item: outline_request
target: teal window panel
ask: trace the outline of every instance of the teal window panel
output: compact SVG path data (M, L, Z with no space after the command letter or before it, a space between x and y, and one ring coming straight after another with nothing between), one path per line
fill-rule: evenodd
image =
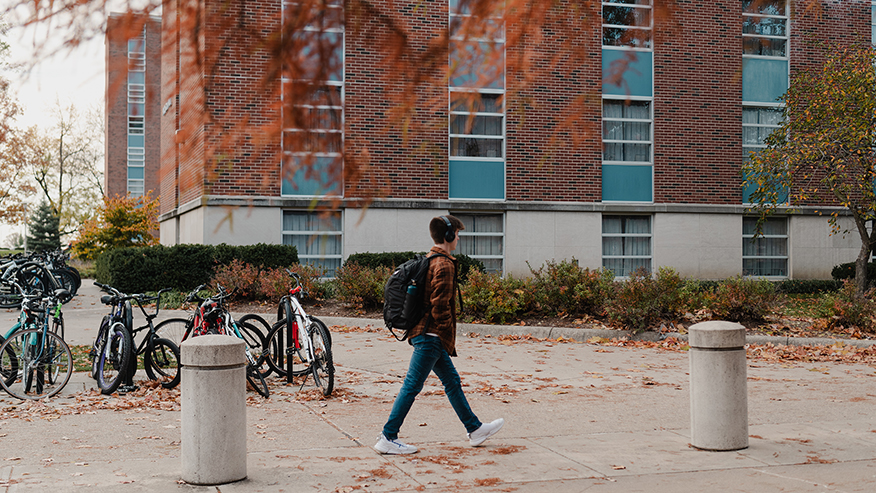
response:
M129 134L128 137L128 147L145 147L145 140L144 135L140 134Z
M478 161L450 160L449 165L449 197L456 199L491 199L504 200L505 192L505 163L501 161Z
M787 91L789 83L788 66L788 60L783 60L743 58L742 85L742 100L748 102L775 102Z
M653 56L652 52L634 51L636 59L627 66L622 78L624 83L620 86L603 82L602 89L603 94L610 95L653 97ZM630 52L625 50L602 49L602 69L603 81L609 74L613 63L619 63Z
M296 170L292 176L291 181L284 172L281 187L281 195L307 196L338 195L340 183L331 182L331 176L330 171L334 165L335 157L316 157L312 165L313 169L309 172L304 169L300 169L297 163L301 162L302 156L294 156L289 159L296 164Z
M758 188L756 184L752 183L748 183L743 186L743 203L746 204L751 203L751 197ZM780 204L784 204L788 203L790 190L785 186L784 189L779 195L776 203Z
M127 179L137 179L141 180L144 179L144 167L127 167Z
M652 174L652 166L648 165L602 165L602 201L653 202Z
M451 41L450 50L450 86L456 87L504 89L505 56L504 43L483 41L475 43L471 42Z

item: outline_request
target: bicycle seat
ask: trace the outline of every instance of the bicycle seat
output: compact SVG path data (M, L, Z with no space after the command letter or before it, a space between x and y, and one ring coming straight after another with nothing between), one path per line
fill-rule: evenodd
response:
M53 294L57 298L61 299L65 299L70 297L70 293L67 289L63 288L60 288L55 290Z
M104 295L100 297L100 302L105 305L109 305L112 304L113 300L113 296L109 295Z

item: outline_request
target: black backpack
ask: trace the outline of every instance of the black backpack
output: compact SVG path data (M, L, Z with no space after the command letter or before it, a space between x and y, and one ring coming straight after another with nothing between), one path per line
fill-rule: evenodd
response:
M425 305L424 300L426 276L431 259L440 255L449 258L445 255L437 253L428 257L423 254L418 254L412 259L405 262L396 268L387 281L384 290L384 321L386 326L397 340L401 341L407 339L407 331L416 326L425 314ZM395 332L400 331L401 336Z

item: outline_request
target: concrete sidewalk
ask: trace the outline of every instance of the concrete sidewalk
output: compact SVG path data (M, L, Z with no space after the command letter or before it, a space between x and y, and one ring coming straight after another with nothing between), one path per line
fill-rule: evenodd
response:
M504 416L506 427L481 447L471 448L435 377L429 379L399 435L421 451L411 456L382 456L371 450L403 379L411 348L391 338L386 330L368 332L354 327L368 324L331 319L337 388L331 399L317 400L310 380L301 389L272 378L269 401L248 392L247 421L248 479L214 488L180 484L180 411L151 408L146 397L94 397L94 383L84 374L77 374L61 396L43 407L0 396L0 491L84 491L94 486L114 491L278 492L417 491L619 492L782 491L876 491L876 425L873 418L875 369L864 365L748 361L750 448L733 452L703 452L690 447L688 354L682 352L597 346L581 343L511 342L483 336L459 338L457 364L472 408L484 422ZM65 308L68 332L73 344L88 344L90 339L79 332L98 323L105 310L86 293ZM113 410L99 409L104 404L119 407Z

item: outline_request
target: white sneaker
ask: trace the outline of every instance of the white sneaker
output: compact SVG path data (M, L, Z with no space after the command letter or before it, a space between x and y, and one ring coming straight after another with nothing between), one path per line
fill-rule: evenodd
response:
M471 446L478 446L501 429L504 424L504 419L500 418L483 425L476 430L468 434Z
M389 454L393 455L410 454L416 453L419 450L414 446L403 443L397 439L393 440L388 439L381 433L375 446L374 449L382 454Z

